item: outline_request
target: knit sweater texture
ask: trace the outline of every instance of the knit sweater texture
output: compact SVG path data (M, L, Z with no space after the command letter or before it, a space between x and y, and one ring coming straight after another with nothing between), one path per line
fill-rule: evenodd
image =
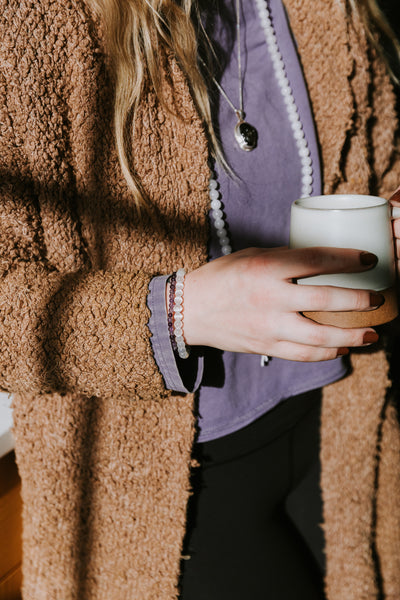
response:
M171 111L161 107L151 87L147 89L137 115L132 143L133 166L154 208L152 217L138 217L117 160L112 133L112 86L99 25L82 0L0 0L0 388L14 394L14 431L23 498L23 598L27 600L176 600L187 501L190 493L191 448L194 435L193 397L167 391L152 355L146 301L150 278L184 267L194 269L207 261L208 145L186 81L172 56L159 56L164 96ZM321 452L327 563L326 587L328 600L353 600L400 597L400 438L396 413L388 388L388 363L383 349L352 354L353 374L324 390ZM345 19L345 0L286 0L290 23L297 42L321 143L324 191L390 194L400 182L400 167L396 152L394 95L383 65L370 48L358 18Z

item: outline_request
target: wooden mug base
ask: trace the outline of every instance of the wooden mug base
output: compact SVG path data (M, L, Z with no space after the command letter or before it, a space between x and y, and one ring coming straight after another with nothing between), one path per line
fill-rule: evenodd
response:
M322 324L331 325L343 328L348 328L367 327L379 325L386 323L396 318L400 312L398 310L396 288L392 287L385 290L380 290L378 293L385 297L385 301L381 306L376 309L367 311L348 311L334 312L324 311L318 312L308 311L303 313L303 315L318 323Z

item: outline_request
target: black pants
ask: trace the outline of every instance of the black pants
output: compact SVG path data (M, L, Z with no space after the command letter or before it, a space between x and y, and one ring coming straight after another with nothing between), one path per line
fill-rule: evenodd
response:
M196 451L201 465L194 477L193 485L195 493L189 506L188 527L184 552L190 559L182 561L181 600L320 600L324 598L321 567L322 560L321 506L318 479L319 426L320 414L320 392L316 391L289 399L252 424L223 438L197 445Z

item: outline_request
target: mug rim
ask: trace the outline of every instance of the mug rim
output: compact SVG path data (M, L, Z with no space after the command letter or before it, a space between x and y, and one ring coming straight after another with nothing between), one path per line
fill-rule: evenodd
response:
M384 198L377 196L358 194L328 194L324 195L311 196L297 199L292 203L294 207L305 210L343 212L365 210L376 208L388 204L388 201ZM344 206L340 207L309 206L308 207L305 203L328 198L345 199L350 197L354 199L373 200L374 203L363 206L354 206L348 207Z

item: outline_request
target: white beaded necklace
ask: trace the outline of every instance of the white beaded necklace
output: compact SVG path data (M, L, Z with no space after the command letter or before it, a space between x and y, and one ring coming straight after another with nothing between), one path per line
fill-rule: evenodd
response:
M270 57L272 61L275 77L279 86L286 108L288 117L296 144L301 165L301 197L307 197L312 194L313 172L312 163L310 152L289 80L287 76L284 62L280 52L271 18L267 0L255 0ZM211 177L209 184L209 191L211 211L211 215L221 248L222 254L227 255L231 253L232 249L226 227L226 220L222 208L221 196L218 187L218 183L215 177ZM267 356L261 356L261 365L264 366L269 360Z

